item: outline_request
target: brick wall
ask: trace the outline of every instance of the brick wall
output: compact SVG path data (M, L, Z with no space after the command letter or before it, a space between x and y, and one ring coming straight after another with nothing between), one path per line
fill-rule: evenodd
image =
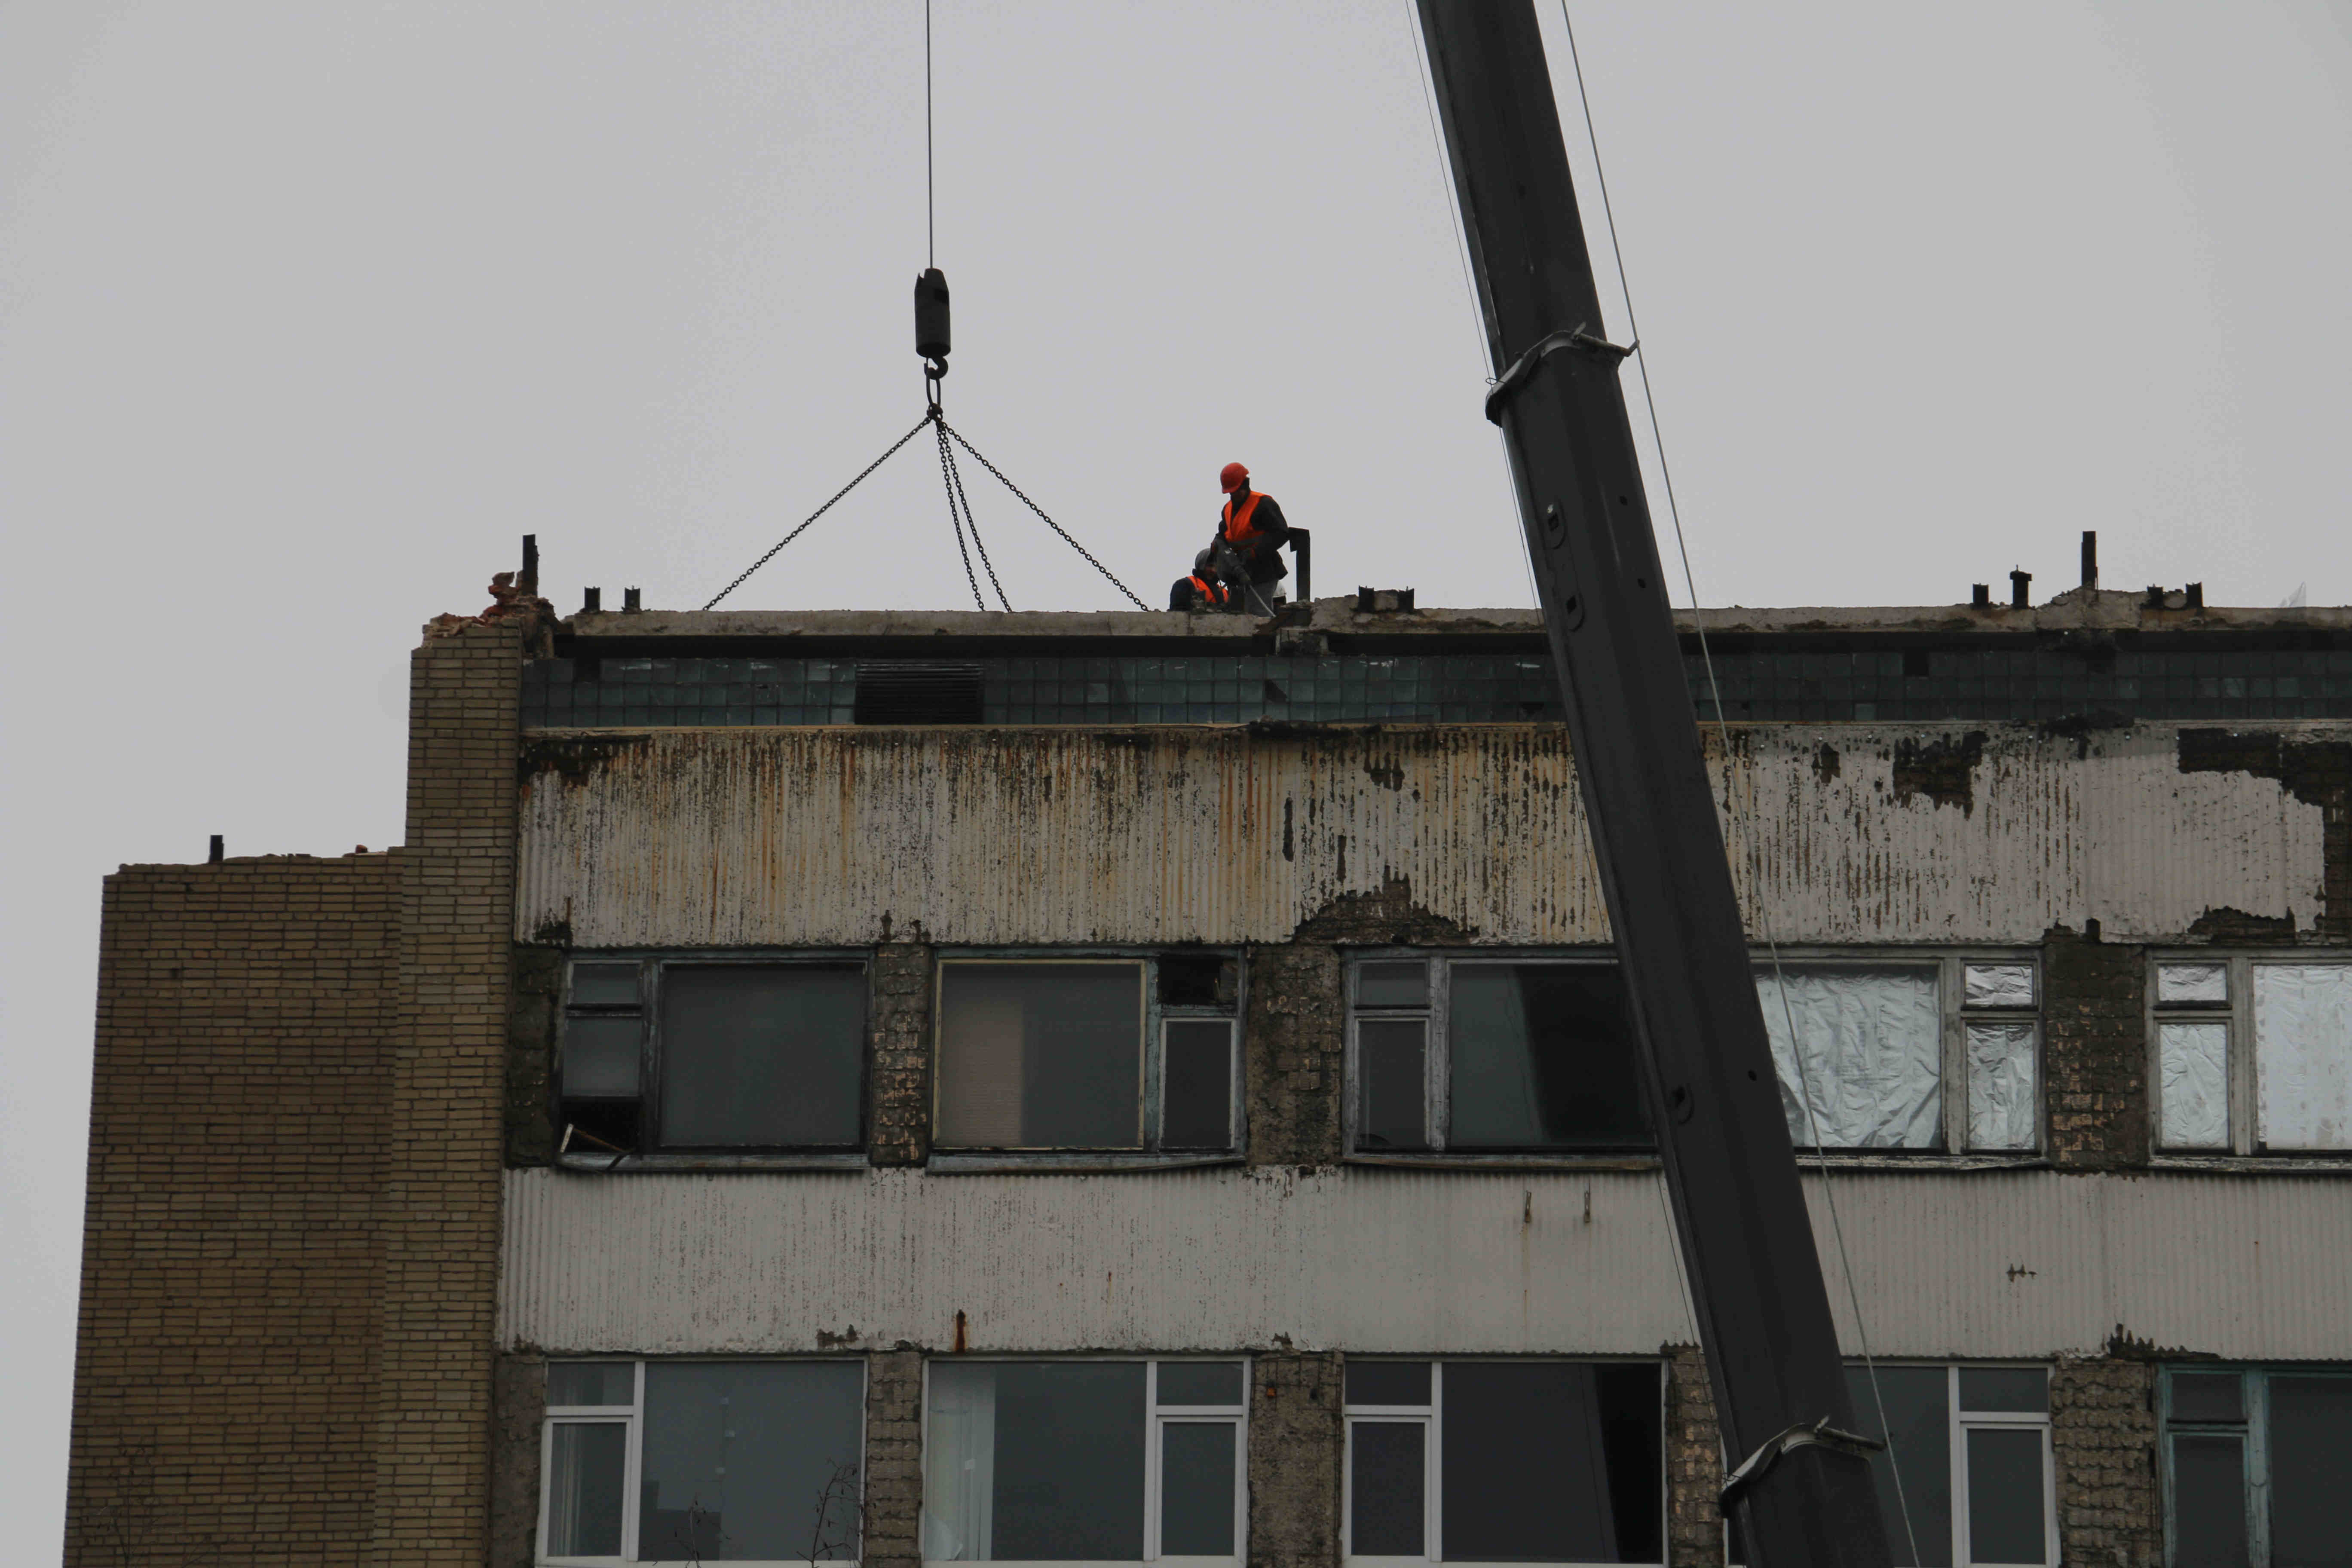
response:
M498 1221L513 897L518 708L527 621L507 620L431 634L412 658L406 846L401 858L401 966L392 1107L379 1214L383 1250L372 1560L383 1564L480 1564L486 1552Z
M2070 1568L2151 1568L2162 1559L2161 1516L2156 1477L2155 1365L2144 1361L2100 1358L2060 1360L2053 1372L2052 1420L2063 1562Z
M930 1023L933 965L931 947L898 942L876 948L872 966L870 1041L870 1157L876 1165L920 1165L929 1156L931 1113Z
M499 1356L494 1370L488 1563L491 1568L530 1568L535 1559L541 1485L541 1440L547 1386L547 1362L541 1355L532 1352Z
M905 1350L874 1353L866 1359L867 1377L862 1563L865 1568L920 1568L921 1448L923 1371L920 1352Z
M1669 1563L1677 1568L1722 1563L1724 1556L1723 1519L1719 1500L1724 1472L1713 1393L1703 1352L1694 1345L1666 1346L1665 1440Z
M2146 951L2139 946L2105 943L2060 928L2046 935L2044 1025L2045 1109L2051 1161L2061 1169L2096 1170L2147 1163L2149 1145L2147 1032L2145 1023Z
M1248 1559L1251 1568L1334 1568L1339 1560L1344 1394L1341 1359L1338 1354L1278 1352L1257 1356L1247 1438Z
M105 882L66 1547L68 1563L357 1563L366 1549L378 1261L373 1233L389 1091L398 856L379 854L332 859L270 858L211 865L127 867Z

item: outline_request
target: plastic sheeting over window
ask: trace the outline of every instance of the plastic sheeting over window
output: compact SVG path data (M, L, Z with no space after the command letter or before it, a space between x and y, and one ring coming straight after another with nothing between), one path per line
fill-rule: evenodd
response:
M1757 974L1759 998L1773 1051L1791 1138L1802 1147L1932 1149L1939 1144L1941 1012L1937 969L1810 965L1784 966L1778 982L1770 972ZM1796 1041L1804 1050L1802 1075L1798 1068Z
M2228 966L2223 963L2163 963L2158 967L2158 1002L2159 1005L2221 1005L2228 1003Z
M2352 964L2257 964L2252 971L2258 1135L2266 1149L2352 1150Z
M1969 1148L1981 1150L2031 1150L2037 1145L2036 1026L2031 1023L1969 1021L1966 1026L1969 1102Z
M2228 1025L2219 1022L2165 1022L2159 1025L2161 1141L2166 1147L2179 1149L2221 1149L2230 1144L2227 1083Z
M2035 1004L2035 968L2031 964L1966 964L1964 971L1964 1005L1969 1008L2032 1008Z

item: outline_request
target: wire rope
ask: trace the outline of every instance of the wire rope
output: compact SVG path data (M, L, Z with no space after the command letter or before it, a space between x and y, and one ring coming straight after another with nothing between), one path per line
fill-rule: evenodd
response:
M1150 606L1045 512L952 426L941 422L942 430L1003 484L1057 535L1076 551L1139 609L1149 611Z
M936 230L933 107L932 26L931 0L925 0L924 7L927 247L927 266L936 268Z
M1815 1163L1866 1374L1877 1411L1912 1563L1922 1561L1889 1425L1835 1195L1831 1164L1823 1145L1803 1051L1799 1042L1777 941L1773 932L1760 873L1759 840L1750 835L1751 885L1759 933L1765 941L1812 1143ZM1728 730L1675 496L1663 434L1636 316L1586 85L1567 0L1559 0L1562 18L1621 290L1626 305L1628 339L1634 343L1646 410L1686 587L1721 754L1728 769L1730 754Z
M964 525L969 528L973 547L979 555L982 566L1003 610L1009 614L1011 607L987 552L961 481L960 471L942 426L939 439L944 476L949 492L951 512L961 505Z
M931 418L927 415L856 476L710 599L702 608L707 611L711 609L780 552L911 440Z

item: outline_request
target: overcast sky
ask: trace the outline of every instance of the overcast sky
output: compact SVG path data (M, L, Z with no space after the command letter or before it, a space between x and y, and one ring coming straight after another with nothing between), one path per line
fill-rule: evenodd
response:
M5 1121L0 1121L1 1511L20 1548L56 1541L61 1515L100 878L121 862L199 859L213 831L237 855L379 847L401 837L404 660L428 616L480 608L483 584L536 531L551 599L638 584L652 607L696 607L920 416L908 292L925 256L920 0L755 0L707 4L0 0L0 523L5 523ZM1579 39L1702 599L1754 605L1948 603L2021 565L2042 597L2073 584L2078 531L2097 528L2108 585L2202 580L2216 604L2352 598L2346 445L2352 399L2352 5L2305 3L1579 5ZM1218 467L1238 458L1315 538L1324 587L1415 585L1426 605L1530 602L1500 450L1479 409L1486 372L1405 0L938 3L938 253L957 304L950 419L1148 600L1186 564L1213 517ZM735 595L742 607L968 605L931 451L919 441ZM973 505L1015 607L1109 607L1117 595L973 467ZM1595 247L1606 257L1555 0L1545 20ZM1627 335L1613 270L1603 269L1612 334Z

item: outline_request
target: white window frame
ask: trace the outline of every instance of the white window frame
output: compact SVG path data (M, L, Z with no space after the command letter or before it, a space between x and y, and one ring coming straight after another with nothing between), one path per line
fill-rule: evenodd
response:
M2208 948L2153 950L2148 955L2145 984L2150 1147L2159 1158L2184 1160L2232 1158L2352 1161L2352 1151L2268 1146L2257 1135L2259 1087L2253 977L2256 969L2267 966L2352 968L2352 957L2340 950L2253 949L2221 952ZM2227 1029L2225 1068L2229 1125L2227 1147L2175 1146L2164 1143L2161 1027L2165 1023L2221 1022ZM2227 973L2228 999L2225 1004L2163 1004L2158 1001L2159 968L2171 964L2223 965Z
M1165 958L1192 956L1165 949L1112 949L1087 947L1058 949L971 949L940 951L933 963L930 1126L940 1126L942 1081L938 1057L943 1042L944 980L950 967L1057 964L1140 965L1141 972L1140 1047L1142 1058L1138 1110L1139 1142L1132 1146L1080 1147L1054 1145L984 1147L935 1144L932 1165L971 1168L1064 1163L1190 1164L1234 1162L1241 1157L1244 1134L1243 1025L1247 1005L1248 967L1244 952L1218 947L1199 953L1235 964L1235 997L1232 1008L1164 1003L1160 999L1159 965ZM1219 1149L1166 1149L1163 1122L1167 1033L1170 1023L1218 1023L1229 1026L1228 1087L1228 1142Z
M1348 1568L1423 1568L1428 1563L1449 1563L1452 1568L1525 1568L1520 1564L1495 1564L1443 1558L1443 1443L1444 1370L1448 1364L1480 1363L1538 1364L1589 1364L1602 1363L1645 1365L1657 1370L1660 1445L1656 1457L1660 1502L1659 1536L1663 1552L1671 1557L1672 1480L1665 1445L1668 1426L1666 1367L1661 1360L1640 1357L1509 1357L1429 1355L1361 1358L1368 1361L1426 1362L1431 1372L1431 1394L1428 1405L1354 1405L1343 1399L1343 1444L1341 1455L1340 1561ZM1423 1555L1358 1555L1353 1551L1353 1431L1360 1422L1380 1425L1421 1424L1423 1427ZM1655 1564L1594 1564L1547 1563L1544 1568L1665 1568L1664 1557Z
M1170 1563L1177 1568L1243 1568L1248 1560L1247 1508L1249 1495L1248 1459L1249 1400L1254 1385L1255 1359L1245 1354L1165 1356L1064 1356L1011 1353L997 1355L961 1355L951 1358L958 1363L1096 1364L1111 1363L1143 1364L1146 1377L1143 1542L1144 1557L1138 1560L1055 1560L1042 1563L1018 1559L925 1560L925 1568L969 1568L982 1562L990 1568L1132 1568L1136 1562ZM1235 1448L1233 1556L1161 1554L1162 1432L1168 1425L1228 1424L1234 1427ZM1242 1399L1232 1406L1195 1405L1161 1407L1158 1398L1159 1369L1166 1363L1238 1363L1241 1369ZM931 1409L930 1373L940 1358L925 1358L922 1405L923 1449L929 1451Z
M625 1364L632 1367L633 1401L627 1405L547 1406L542 1416L538 1518L533 1539L534 1563L545 1568L638 1568L643 1565L685 1563L678 1559L642 1559L632 1555L639 1534L646 1358L585 1355L550 1356L550 1363ZM625 1424L626 1428L621 1530L622 1554L615 1556L551 1555L546 1552L552 1488L554 1430L559 1425ZM778 1357L664 1357L664 1363L721 1361L766 1364L783 1363L820 1363L834 1364L855 1359L861 1374L857 1508L861 1557L825 1560L832 1568L856 1568L862 1557L866 1478L865 1397L870 1387L870 1368L865 1357L782 1356ZM732 1560L745 1568L808 1568L804 1558Z
M1822 1152L1833 1157L2029 1161L2042 1156L2048 1136L2046 973L2040 949L1949 947L1916 950L1790 945L1779 951L1784 971L1808 967L1937 969L1938 988L1939 1143L1932 1149L1888 1149L1831 1144ZM1381 1161L1482 1160L1502 1163L1654 1158L1654 1151L1546 1151L1460 1153L1445 1147L1450 1126L1450 980L1453 965L1464 963L1615 965L1613 949L1361 949L1348 952L1344 993L1347 1013L1343 1135L1347 1159ZM1358 1028L1363 1020L1426 1018L1423 1105L1429 1150L1391 1152L1358 1149L1362 1087ZM2028 1023L2034 1028L2034 1142L2026 1148L1974 1149L1970 1143L1967 1026L1973 1023ZM1361 964L1423 959L1431 963L1428 1006L1359 1010L1357 985ZM1965 973L1973 966L2028 967L2034 975L2034 1005L2030 1008L1968 1008ZM1769 951L1751 953L1751 972L1759 977L1772 971ZM1800 1141L1801 1151L1810 1157L1816 1152Z
M2045 1568L2056 1568L2061 1562L2053 1429L2047 1391L2042 1412L1963 1412L1960 1402L1961 1370L2039 1370L2044 1373L2046 1390L2053 1369L2047 1363L1984 1361L1949 1363L1932 1361L1894 1361L1880 1359L1872 1363L1880 1370L1914 1367L1940 1368L1946 1373L1948 1471L1952 1561L1961 1568L1976 1568L1969 1538L1969 1496L1968 1489L1968 1432L1979 1429L2036 1430L2041 1433ZM1901 1531L1900 1520L1889 1521L1890 1534ZM1876 1412L1862 1412L1870 1424L1876 1424ZM1864 1371L1863 1363L1848 1362L1849 1370ZM1907 1552L1907 1544L1897 1541L1896 1549Z

